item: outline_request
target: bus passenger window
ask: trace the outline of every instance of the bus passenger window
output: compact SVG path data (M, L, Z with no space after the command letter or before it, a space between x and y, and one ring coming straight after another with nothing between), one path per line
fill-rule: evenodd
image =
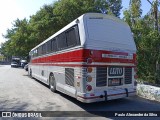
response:
M75 29L73 27L72 29L66 32L67 43L68 47L76 46L77 42L76 43L76 38Z
M47 53L50 53L51 51L51 40L50 40L46 43L47 45Z
M78 27L76 26L66 32L66 36L67 42L68 47L73 47L79 45L80 45L79 35L78 31Z
M57 37L58 41L57 40L58 44L58 49L61 50L67 48L66 37L65 33L63 33L57 36L59 37Z
M38 49L38 54L39 56L42 55L42 47L41 45Z
M42 54L45 54L46 52L46 44L43 44L42 47Z
M56 52L57 50L57 44L56 39L52 39L51 42L51 51Z

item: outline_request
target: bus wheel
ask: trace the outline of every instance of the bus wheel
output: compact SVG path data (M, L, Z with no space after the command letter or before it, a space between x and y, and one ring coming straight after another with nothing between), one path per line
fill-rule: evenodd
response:
M52 73L49 78L49 85L50 89L52 92L56 92L56 82L54 77Z

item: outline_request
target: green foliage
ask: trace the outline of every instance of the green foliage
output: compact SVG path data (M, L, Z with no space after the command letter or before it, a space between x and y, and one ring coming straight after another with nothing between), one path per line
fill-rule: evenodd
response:
M55 8L53 9L53 13L57 15L59 15L59 17L57 17L57 20L60 22L57 24L59 29L63 27L81 15L88 12L103 12L108 11L108 14L113 14L111 15L119 16L120 14L121 4L121 0L103 0L82 0L84 1L76 0L58 0L60 1L55 4Z
M149 30L148 34L143 33L139 39L139 41L138 45L139 45L137 54L138 66L138 75L144 80L154 83L156 83L157 79L157 74L158 70L157 72L156 67L157 62L160 63L160 34L156 31L152 31L154 30L150 31Z
M160 62L160 34L158 31L154 30L154 20L151 14L148 14L143 17L141 17L142 11L140 7L141 5L141 1L139 0L131 0L129 9L124 11L124 18L123 18L130 26L134 35L134 39L136 43L137 49L138 73L139 79L152 83L160 83L160 71L157 66Z
M130 6L132 18L137 18L141 17L142 11L141 7L140 9L141 5L141 0L133 0L130 2Z

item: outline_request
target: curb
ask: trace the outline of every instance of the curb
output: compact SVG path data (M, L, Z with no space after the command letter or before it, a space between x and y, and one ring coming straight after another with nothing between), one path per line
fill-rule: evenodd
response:
M151 85L138 84L137 87L137 95L139 95L141 97L152 100L160 102L160 87L151 86Z

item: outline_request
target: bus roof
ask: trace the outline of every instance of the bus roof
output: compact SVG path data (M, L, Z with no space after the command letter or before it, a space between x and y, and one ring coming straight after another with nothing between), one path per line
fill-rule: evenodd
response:
M102 19L100 18L110 19L117 22L128 26L129 25L122 20L114 16L104 14L100 13L86 13L82 15L70 23L60 30L48 38L38 45L31 50L31 51L37 48L45 43L58 35L64 31L77 24L77 23L81 23L82 22L89 17L91 19Z

